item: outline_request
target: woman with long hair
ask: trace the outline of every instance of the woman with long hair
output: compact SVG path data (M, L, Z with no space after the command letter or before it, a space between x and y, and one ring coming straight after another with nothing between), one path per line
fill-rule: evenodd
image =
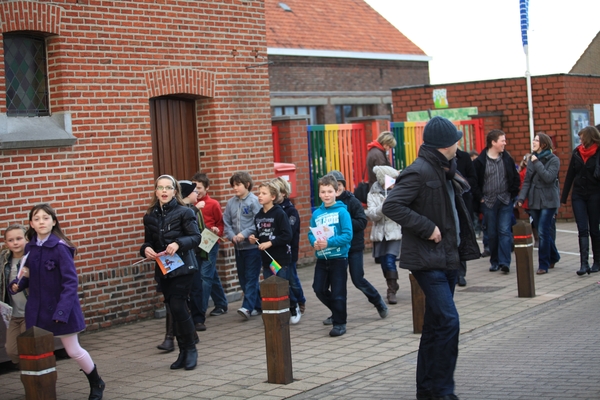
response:
M580 268L577 272L579 276L592 272L598 272L600 268L600 184L600 176L594 172L597 168L600 155L598 150L600 145L600 133L596 127L590 126L584 128L578 133L581 143L573 152L569 165L560 202L565 205L569 192L573 187L572 199L572 207L576 222L578 231L580 254ZM593 257L593 266L589 268L589 237L591 237Z

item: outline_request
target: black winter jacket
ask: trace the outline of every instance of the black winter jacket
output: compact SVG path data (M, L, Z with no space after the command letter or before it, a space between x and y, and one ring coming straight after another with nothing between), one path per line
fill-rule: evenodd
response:
M350 247L349 253L358 252L358 251L362 252L365 248L364 239L364 231L366 228L368 221L361 202L349 191L345 191L335 199L345 204L351 217L352 224L353 236Z
M600 193L600 180L594 178L594 172L600 153L600 149L584 163L582 158L577 148L573 152L568 168L564 184L560 202L565 205L572 186L573 190L573 196L586 200L592 194Z
M145 240L140 250L141 257L145 257L145 251L146 247L150 247L157 253L164 251L169 244L175 242L179 244L179 249L177 253L182 259L187 264L169 273L164 277L157 264L154 271L157 277L170 278L196 272L198 268L195 255L195 250L201 241L201 236L194 211L190 208L177 203L176 199L173 199L161 208L158 202L150 214L145 214L143 218L145 233Z
M514 200L519 194L521 183L519 174L516 167L515 161L507 151L501 153L502 160L505 167L505 176L508 183L507 187L511 198ZM482 190L483 191L485 172L487 164L487 153L488 149L484 149L479 156L475 159L473 163L478 179L478 184L473 193L474 195L476 204L480 203L483 196Z
M402 226L403 237L400 258L400 267L409 270L457 270L461 262L480 258L480 250L476 240L470 216L462 198L463 188L453 180L456 207L460 225L460 244L457 248L457 231L452 206L446 186L446 177L440 161L433 155L420 148L418 158L400 174L394 187L383 204L382 212L387 216ZM441 230L442 239L439 243L429 240L436 226Z

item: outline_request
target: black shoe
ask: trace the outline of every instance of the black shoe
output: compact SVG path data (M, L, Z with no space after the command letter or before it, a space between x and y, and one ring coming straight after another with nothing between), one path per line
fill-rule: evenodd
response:
M485 251L481 253L481 257L489 257L491 254L489 250L483 250Z
M456 395L452 394L451 395L447 395L440 397L431 397L431 400L459 400L459 399Z
M458 286L459 286L463 287L467 285L467 282L464 276L459 276L458 279Z
M204 323L203 323L200 322L195 324L195 330L198 331L206 331L207 328L206 327Z
M509 273L510 271L510 270L509 266L504 265L503 264L500 268L501 271L505 273Z
M592 273L595 273L600 271L600 263L598 263L594 262L590 270L588 270Z
M491 265L489 269L489 271L494 272L499 270L499 266L497 265Z
M215 307L210 313L209 315L212 316L219 316L227 313L227 308L217 307Z
M590 274L591 271L589 266L584 265L583 264L577 272L576 270L577 275L581 276L587 274L585 273Z
M346 326L344 325L334 325L329 334L331 337L335 337L344 335L346 332Z
M159 345L156 347L160 350L163 350L169 352L173 351L175 349L174 342L174 338L172 337L166 336L163 342Z

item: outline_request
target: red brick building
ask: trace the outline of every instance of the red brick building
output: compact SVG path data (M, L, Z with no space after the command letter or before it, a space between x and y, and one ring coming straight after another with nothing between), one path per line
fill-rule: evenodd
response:
M502 129L507 135L507 144L506 148L517 162L523 155L531 151L526 82L525 78L506 79L404 88L399 87L392 90L394 112L393 121L407 121L407 112L434 109L433 91L437 89L446 89L449 108L477 107L479 114L472 117L484 118L485 132L494 129ZM594 104L600 104L600 75L559 74L553 75L532 77L532 93L534 128L535 132L542 131L553 137L555 145L555 154L560 157L561 167L559 178L562 187L573 147L573 132L577 131L573 121L574 115L581 115L581 111L587 112L589 124L594 124ZM573 218L570 202L564 207L559 208L558 218Z
M4 45L0 52L0 92L7 96L0 96L0 173L3 190L0 195L2 230L10 222L24 222L33 203L48 202L56 209L64 231L79 249L76 260L81 286L80 297L89 330L149 317L162 304L153 284L153 264L131 265L140 259L138 250L143 240L142 218L153 192L153 180L165 172L184 180L200 169L212 179L210 193L223 202L233 195L227 180L235 170L248 170L258 182L272 176L273 167L264 1L234 0L152 0L107 1L103 0L13 0L0 3L0 31ZM220 253L220 266L227 292L234 292L238 283L233 270L233 249L227 244Z
M265 0L266 14L270 93L273 116L310 115L310 124L330 124L347 122L347 118L368 116L391 115L391 87L429 84L429 57L363 0Z

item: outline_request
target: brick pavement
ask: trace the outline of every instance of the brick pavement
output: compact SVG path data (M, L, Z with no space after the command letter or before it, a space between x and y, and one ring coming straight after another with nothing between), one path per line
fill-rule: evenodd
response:
M230 303L230 313L223 316L207 318L207 332L200 332L199 365L194 371L170 371L169 366L176 357L175 353L162 353L155 348L164 334L164 320L149 320L81 336L82 345L90 352L107 384L105 399L279 399L297 396L311 397L311 390L327 390L329 386L348 386L347 381L354 382L341 397L348 398L363 385L370 388L368 398L379 399L413 397L415 351L418 347L419 335L413 335L408 271L401 270L399 304L390 307L390 316L382 321L363 295L349 283L348 317L348 333L340 338L331 338L327 335L329 328L321 324L329 312L316 298L311 288L313 268L309 267L298 271L307 297L307 311L299 325L291 326L294 382L288 385L266 384L266 364L264 352L264 333L260 316L244 322L235 312L242 302ZM570 294L594 286L600 274L579 277L574 273L578 268L577 237L574 223L559 223L556 243L563 259L548 275L536 276L536 298L518 298L514 262L510 274L488 272L488 258L469 263L467 288L457 288L455 297L461 318L461 353L457 377L461 383L463 356L467 357L468 338L525 313L536 311L540 305L559 302ZM58 374L57 393L60 399L81 399L87 396L88 390L85 378L72 360L59 360L57 364ZM17 372L0 374L1 399L23 399L25 394ZM406 369L395 374L397 392L391 392L385 384L371 384L387 379L368 372L403 361ZM366 276L381 293L385 294L385 283L379 266L374 264L369 253L365 253ZM503 382L503 374L494 372L478 385L483 394L489 385ZM499 373L506 360L487 357L485 351L480 361L484 366L495 367ZM508 368L506 375L513 379L519 377ZM531 356L546 356L542 351L534 351ZM509 342L522 342L523 337L517 336ZM485 370L473 362L474 370ZM467 390L468 385L460 385L461 390ZM569 322L565 329L577 324Z

